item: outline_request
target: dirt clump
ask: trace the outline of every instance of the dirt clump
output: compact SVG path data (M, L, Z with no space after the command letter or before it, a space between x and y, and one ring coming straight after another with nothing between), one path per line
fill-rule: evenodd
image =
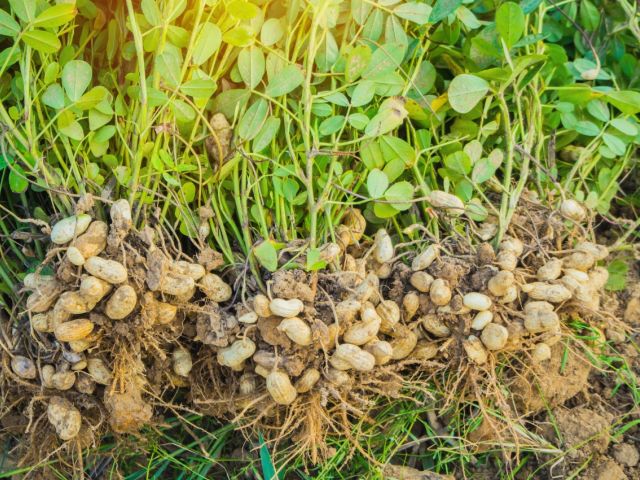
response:
M629 443L620 443L612 447L613 456L618 463L624 466L629 467L636 467L640 461L640 454L637 448L633 445Z
M601 456L594 459L589 467L580 478L583 480L626 480L630 478L625 473L622 467L615 461L609 457ZM637 477L635 475L632 479Z
M551 356L547 361L532 365L514 377L513 383L510 384L510 390L521 412L528 414L536 413L548 406L553 407L561 405L585 389L588 385L588 381L592 366L588 359L578 351L579 346L575 344L568 346L563 343L559 343L551 346Z
M610 442L610 426L611 416L608 414L600 414L586 407L577 407L575 408L559 408L554 411L554 415L561 437L562 442L567 449L567 454L569 458L575 459L588 457L589 455L606 452Z

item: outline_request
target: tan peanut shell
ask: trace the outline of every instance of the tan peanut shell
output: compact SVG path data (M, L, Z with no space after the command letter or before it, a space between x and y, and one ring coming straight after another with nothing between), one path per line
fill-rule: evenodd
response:
M105 309L105 313L110 319L119 320L126 318L135 308L137 303L137 295L135 289L129 285L123 285L118 287L106 303Z
M87 358L87 370L92 379L98 384L103 385L109 385L111 381L112 377L111 371L104 363L101 358Z
M276 403L282 405L289 405L294 402L297 397L297 393L296 389L292 384L288 375L281 371L273 371L268 374L266 378L266 387L268 392Z
M564 286L560 284L549 284L542 282L535 282L533 283L522 285L522 289L531 299L538 300L542 300L554 303L559 303L570 299L572 295L570 290L569 290Z
M93 221L82 235L78 236L72 245L77 249L85 260L90 257L99 255L106 247L108 232L108 227L106 223L101 221Z
M488 358L488 354L482 342L478 337L472 335L463 341L463 347L467 355L472 362L478 365L481 365L487 362Z
M320 372L314 368L310 368L305 371L295 384L295 388L298 393L305 393L311 390L320 379Z
M429 294L431 300L435 305L442 306L447 305L451 299L452 293L448 281L441 279L437 279L432 282L430 289Z
M111 284L99 278L89 275L82 276L82 278L78 292L82 298L91 304L96 304L113 289Z
M191 354L186 348L178 347L173 351L172 356L172 360L173 370L175 374L183 377L187 377L192 369L193 363Z
M54 332L55 336L59 341L66 342L84 339L94 330L94 323L87 319L74 319L60 324L56 326Z
M127 279L127 269L119 262L102 258L97 256L93 256L86 259L84 266L84 269L90 274L112 284L117 284L125 282Z
M504 326L494 323L489 323L482 331L481 340L487 349L492 350L498 350L504 348L508 339L508 330Z
M269 307L271 312L275 315L279 317L286 318L290 318L295 317L303 311L304 305L302 301L298 299L286 299L276 298L270 301Z
M244 361L252 356L257 348L255 344L250 338L245 338L240 340L236 340L231 346L222 349L218 351L217 358L219 364L237 370L242 368Z
M293 317L291 318L286 318L282 320L277 328L280 331L286 334L288 338L295 343L302 346L309 346L312 342L312 334L311 329L305 321L297 317Z
M52 227L50 237L52 242L56 244L61 245L69 242L76 236L81 235L88 227L91 222L91 217L86 214L81 214L79 215L72 215L61 220Z
M393 353L393 347L389 342L381 340L373 340L364 346L365 351L373 355L375 359L376 365L383 365L387 363L391 360Z
M418 340L417 334L407 327L402 325L397 328L394 334L395 336L390 343L393 349L392 360L401 360L409 356L413 351L417 344Z
M337 346L330 360L333 367L339 370L346 370L352 368L359 371L369 371L373 369L375 365L375 357L357 346L347 343L343 343Z
M232 288L218 276L212 273L208 273L199 280L198 286L205 294L208 298L215 302L221 303L230 299L232 295Z
M176 272L183 275L193 278L194 282L200 280L206 273L205 268L201 265L197 263L188 262L188 261L181 260L174 263L172 268Z
M73 386L75 382L76 378L76 373L73 371L61 371L53 374L51 378L52 384L55 389L62 391L70 390Z
M37 374L36 368L34 362L30 358L23 356L19 355L15 355L11 360L11 368L14 373L19 377L23 379L30 380L36 378Z

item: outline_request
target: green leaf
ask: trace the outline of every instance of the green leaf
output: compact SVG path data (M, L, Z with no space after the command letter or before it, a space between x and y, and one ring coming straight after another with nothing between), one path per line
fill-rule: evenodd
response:
M588 136L595 137L600 133L601 129L594 123L587 120L583 120L576 123L574 130L583 135Z
M226 90L215 96L213 103L213 111L222 113L226 117L230 119L234 118L236 110L241 111L247 103L251 95L249 91L245 89L229 89L231 90Z
M482 205L479 199L473 198L467 204L465 208L465 214L470 218L475 221L484 221L488 216L488 212L486 208Z
M372 54L371 49L366 45L359 45L352 49L347 58L345 70L345 77L347 82L351 83L358 79L371 60Z
M96 86L87 92L83 94L79 100L75 104L76 107L82 110L88 110L97 106L101 101L107 97L109 93L107 89L103 86Z
M234 46L241 47L245 47L250 45L253 40L253 35L251 31L248 26L242 25L238 25L225 33L223 36L223 40L227 43Z
M385 173L378 169L373 169L369 174L367 178L367 187L370 197L374 199L381 198L389 186L389 181Z
M349 101L347 97L343 93L339 92L334 92L327 95L323 96L323 99L330 103L340 106L347 107L349 106Z
M92 71L91 67L87 62L80 60L71 60L63 67L61 78L62 85L68 97L74 102L79 100L90 84L92 77Z
M400 212L394 208L391 204L385 203L375 202L374 204L373 211L377 218L385 219L393 217Z
M61 46L60 41L56 35L50 32L43 30L29 30L31 31L24 32L21 39L29 46L42 53L53 53L59 50Z
M330 71L338 60L340 52L336 41L331 31L327 31L315 58L315 62L319 71L324 73Z
M58 130L64 135L74 140L79 141L83 140L84 136L84 132L82 126L76 119L75 115L71 111L67 110L63 110L59 115L57 121Z
M604 102L598 99L595 99L590 101L587 105L587 111L595 118L601 121L605 122L609 121L610 116L608 107Z
M189 31L181 27L174 25L167 25L167 37L172 44L178 47L183 48L188 47L191 35Z
M271 142L278 132L280 127L280 118L270 116L265 122L253 141L252 147L254 152L260 152L266 148Z
M609 264L607 268L609 275L605 288L610 291L620 291L625 290L629 268L628 264L624 261L620 259L616 259Z
M162 23L162 13L154 0L142 0L140 4L144 17L150 25L155 26L160 26Z
M511 2L506 2L501 5L496 12L496 29L506 44L509 49L523 36L525 25L525 16L523 10L518 4Z
M462 74L455 77L451 82L448 89L448 99L451 106L454 110L460 113L467 113L473 109L476 105L487 93L489 89L489 84L483 79L470 74Z
M13 193L22 193L26 191L28 187L29 183L25 177L25 173L23 169L18 165L14 165L11 170L9 174L9 184L10 188Z
M10 14L5 11L0 9L0 35L6 36L13 37L17 36L20 32L20 26L13 18Z
M404 101L395 97L392 97L381 104L379 111L370 121L365 129L365 135L371 137L383 135L400 126L408 114L407 110L404 107Z
M175 88L179 86L181 72L182 60L180 50L176 47L171 45L167 45L172 48L166 48L159 54L155 57L155 68L162 79L171 87Z
M112 125L108 125L103 127L96 131L93 137L96 141L101 142L106 142L110 140L115 134L117 129Z
M316 248L310 248L307 252L306 261L306 265L305 267L307 271L316 271L326 267L327 261L322 260L321 253L320 249Z
M521 0L520 3L524 13L527 14L531 13L537 9L538 7L542 2L542 0Z
M262 44L266 46L271 46L277 43L281 39L284 34L284 29L282 25L282 21L277 18L271 18L266 20L262 27L261 32L260 39Z
M374 97L376 88L374 83L368 80L364 80L359 82L354 89L351 94L351 105L355 107L363 106L369 104Z
M444 19L455 11L462 4L462 0L437 0L433 8L429 17L429 23L435 23L440 21Z
M303 83L304 77L300 69L294 65L288 65L281 70L278 75L271 79L268 84L265 93L272 97L278 97L290 93Z
M218 26L210 22L205 22L198 30L194 46L193 55L191 60L194 65L201 65L207 61L219 48L222 40L222 35Z
M457 151L445 157L444 163L447 168L453 171L462 175L466 175L471 172L472 164L471 160L467 154L463 151Z
M432 8L425 3L409 2L397 6L393 11L394 15L417 24L422 25L427 23L432 12Z
M42 100L44 104L48 106L57 110L64 108L64 92L61 86L57 83L48 86L42 96Z
M634 115L640 112L640 92L628 90L629 91L619 91L607 92L605 95L606 100L612 105L620 110L623 114Z
M259 433L260 451L260 456L262 471L262 477L266 480L279 480L276 470L266 443L263 438L262 433ZM270 270L275 272L275 267L274 270Z
M52 28L61 26L67 23L73 19L77 13L77 11L74 3L61 3L48 8L36 17L33 23L33 27Z
M319 132L321 136L327 136L337 132L344 126L345 122L345 117L342 115L336 115L323 120L319 126Z
M393 203L391 204L396 210L401 211L409 209L412 205L413 193L413 187L408 181L402 181L394 184L385 192L384 197L386 200Z
M263 78L265 71L265 60L264 55L261 49L254 46L250 46L239 53L237 66L241 77L245 84L251 89L255 89Z
M196 187L194 183L189 181L182 183L181 188L183 198L186 203L191 203L195 199L196 191Z
M380 146L380 150L387 163L397 159L403 163L404 167L409 168L413 166L416 160L416 152L413 146L406 141L396 136L386 135L381 137L379 142Z
M605 144L615 154L619 156L624 155L626 150L626 146L624 142L619 138L614 135L607 133L603 133L603 140Z
M482 26L482 24L477 18L473 12L464 6L460 6L455 12L457 17L467 28L471 30L476 29Z
M347 120L350 125L360 131L364 130L369 121L369 119L365 114L361 113L353 113L349 115Z
M387 18L385 25L385 43L394 43L401 44L407 49L409 41L402 22L398 17L391 15Z
M187 123L191 122L196 119L196 114L193 108L187 103L179 99L175 98L170 102L170 107L176 118L176 122Z
M362 36L369 41L377 44L381 35L382 35L384 24L384 16L383 12L379 9L375 9L369 16L362 30Z
M215 91L217 87L215 81L211 79L193 79L180 86L180 90L186 95L193 97L195 99L209 99Z
M9 0L9 3L13 12L17 15L19 19L26 23L33 21L35 17L36 9L36 0Z
M437 73L432 63L426 60L421 63L419 70L418 75L414 82L414 86L421 94L425 94L429 92L433 87L435 83Z
M373 7L371 3L365 0L351 0L351 14L354 20L357 24L361 26L365 24Z
M488 180L493 177L495 173L502 163L503 159L502 151L498 150L493 150L488 158L482 158L474 165L472 175L471 177L473 182L480 184Z
M256 258L262 267L266 269L271 272L275 272L278 267L278 255L276 250L272 242L268 240L265 240L255 247L253 249L253 253Z
M238 129L238 133L241 138L245 140L251 140L258 134L267 116L268 110L268 104L266 100L262 98L260 98L253 103L244 113L239 123Z
M405 48L402 44L393 43L391 44L383 44L373 53L366 69L362 72L362 76L367 79L385 72L396 70L402 64Z
M231 15L237 19L244 20L249 20L255 17L259 14L260 10L257 6L245 0L232 0L227 6L227 10Z
M629 120L624 118L616 118L611 121L611 126L625 135L631 136L635 137L639 131L637 125L633 123Z

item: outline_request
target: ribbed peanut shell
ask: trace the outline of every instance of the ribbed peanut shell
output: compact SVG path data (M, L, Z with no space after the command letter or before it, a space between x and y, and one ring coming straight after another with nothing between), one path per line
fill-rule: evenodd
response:
M80 340L85 338L94 330L94 323L87 319L74 319L57 325L54 331L55 336L59 341L66 342Z
M308 368L298 380L295 385L296 391L299 393L305 393L309 391L313 388L320 378L320 373L317 369L313 368Z
M108 235L108 227L106 223L101 221L93 221L82 235L78 236L72 245L78 250L85 260L90 257L97 256L105 249Z
M297 397L297 392L295 388L292 384L288 375L281 371L272 371L266 378L266 387L271 396L276 403L282 405L289 405L294 402Z
M110 319L119 320L126 318L135 308L137 303L137 295L135 289L129 285L122 285L116 289L116 290L106 303L105 313Z
M102 258L101 257L93 256L85 260L84 269L90 274L112 284L117 284L122 283L127 280L127 269L120 263L116 261Z

